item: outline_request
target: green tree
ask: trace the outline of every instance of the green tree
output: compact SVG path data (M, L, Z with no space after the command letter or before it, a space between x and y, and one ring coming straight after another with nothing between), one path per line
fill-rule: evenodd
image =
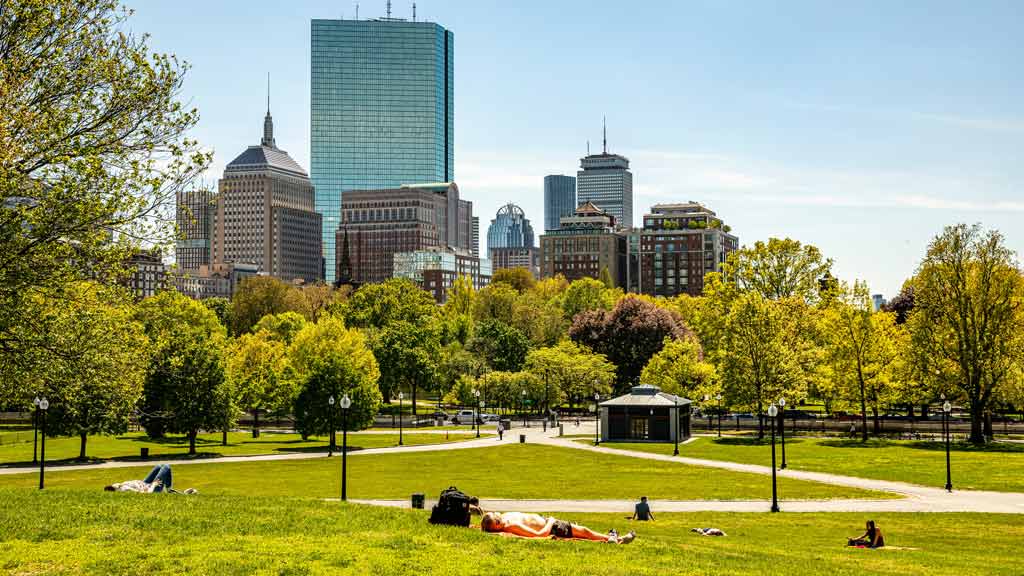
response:
M506 283L516 290L517 292L522 293L530 289L534 286L535 280L534 276L528 269L521 267L515 268L504 268L494 271L492 278L492 284L501 283Z
M145 382L140 419L150 437L161 437L167 432L188 434L191 454L195 454L195 440L200 429L224 429L234 418L235 408L225 374L224 350L226 339L225 332L214 313L200 303L175 292L167 291L147 299L138 305L134 316L142 325L153 347Z
M378 382L383 398L388 400L404 386L410 388L413 414L417 413L417 392L420 388L437 389L437 362L440 352L440 336L437 324L431 323L417 325L403 320L399 320L388 325L380 331L373 343L373 352L380 369L380 378Z
M725 324L724 348L719 367L722 377L725 395L730 405L746 407L755 410L761 417L759 425L759 437L763 437L763 416L766 406L784 395L794 399L803 397L805 380L801 372L800 359L795 344L795 334L789 311L783 302L767 299L755 290L738 296L729 311Z
M795 297L810 303L818 302L820 281L830 274L832 261L823 257L819 249L811 245L803 245L797 240L772 238L766 243L758 240L753 247L744 247L729 254L720 274L709 275L709 281L714 277L740 291L753 291L768 299L774 300Z
M277 314L267 315L261 318L253 328L253 333L257 334L261 331L265 331L269 333L269 337L287 345L291 343L295 336L307 323L306 318L297 312L290 311Z
M146 39L127 30L128 12L121 10L116 0L27 0L0 4L0 207L0 357L0 382L23 389L27 371L48 352L52 329L43 322L45 302L53 298L72 298L69 288L81 280L96 279L110 285L124 275L123 260L137 248L140 239L162 247L172 243L175 192L188 188L209 163L211 157L185 136L198 122L198 114L177 101L185 68L172 56L153 53Z
M579 313L590 310L611 310L621 293L617 290L610 290L600 281L590 278L581 278L570 283L564 293L561 303L565 318L570 321Z
M515 307L520 294L509 284L503 282L490 284L479 291L475 303L475 317L477 321L495 320L507 324L513 324Z
M417 324L431 321L438 312L438 307L432 296L410 280L403 278L393 278L382 283L368 284L361 287L342 305L342 315L347 326L358 328L382 328L391 323L401 321Z
M663 348L666 338L673 339L693 336L676 313L660 307L649 300L629 295L620 300L611 311L591 310L576 315L568 335L576 342L584 345L596 352L602 354L617 367L617 391L625 390L636 383L644 367L653 355Z
M226 298L220 297L215 297L211 298L208 298L201 301L205 306L215 313L220 323L226 327L230 325L230 315L231 301Z
M71 300L54 300L47 303L46 312L51 316L49 324L54 330L53 338L61 352L49 356L48 360L37 375L50 402L47 424L49 434L80 437L80 458L85 459L88 435L105 434L120 434L126 432L137 401L141 398L145 374L148 342L139 323L132 321L130 309L117 303L121 298L99 284L82 282L70 287Z
M705 395L713 396L720 392L714 366L704 361L700 345L694 337L666 341L661 351L653 355L641 373L641 382L654 385L669 393L692 399L701 398Z
M569 323L564 319L561 307L557 299L546 299L543 293L534 289L530 289L519 296L514 305L513 314L513 325L528 337L534 346L543 346L554 345L565 336Z
M378 364L363 334L357 329L348 329L340 319L324 315L315 323L307 324L298 334L289 349L288 356L301 389L295 403L294 415L297 430L304 436L334 432L329 428L332 417L337 430L343 423L340 402L343 396L348 395L352 403L347 416L347 430L357 430L371 426L383 399L377 382L380 375ZM336 399L333 407L328 403L331 396Z
M287 357L287 341L278 338L267 330L259 330L254 333L247 333L239 337L228 347L226 368L236 406L253 414L253 430L259 430L259 415L261 411L281 414L288 413L292 407L297 390L295 380L292 376Z
M250 331L266 315L293 312L306 316L306 301L299 289L277 278L269 276L250 276L241 281L232 298L231 304L230 325L233 334L240 335Z
M443 326L442 341L446 343L455 341L462 345L466 344L472 336L474 325L473 309L476 296L471 277L465 275L457 277L448 291L448 298L442 309Z
M833 375L842 384L853 392L852 396L858 400L862 416L862 440L866 442L868 434L867 409L872 408L875 435L880 433L879 410L880 402L886 398L888 388L902 348L902 333L895 321L894 315L884 312L875 312L866 284L857 281L853 286L841 285L836 299L827 309L825 315L826 348Z
M560 390L560 399L568 400L574 407L585 403L597 392L604 396L610 393L615 380L615 366L603 355L594 353L570 340L563 340L553 346L531 350L526 356L524 370L533 374L541 381Z
M478 325L475 335L469 346L470 350L482 357L493 370L518 372L522 367L530 347L529 339L520 331L514 327L496 320L485 320Z
M971 442L984 443L983 417L994 396L1020 361L1024 328L1024 314L1021 309L1022 279L1013 252L1004 246L1004 237L997 231L984 231L977 225L958 224L947 228L931 242L913 281L914 306L908 320L914 352L920 356L919 365L926 366L927 374L936 373L937 388L960 398L968 404L971 416Z
M607 266L601 268L598 281L602 283L605 288L609 289L613 289L616 287L613 279L607 267Z

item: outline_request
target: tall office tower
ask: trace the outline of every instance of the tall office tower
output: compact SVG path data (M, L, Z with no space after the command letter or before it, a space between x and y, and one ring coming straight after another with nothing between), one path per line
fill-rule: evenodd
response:
M268 107L261 144L250 147L228 164L220 181L216 209L213 245L213 267L221 268L228 264L255 264L260 272L288 281L314 282L321 279L322 262L320 245L322 216L314 211L314 189L306 172L284 151L276 147L273 135L273 123Z
M472 223L472 234L470 250L473 256L479 257L480 226L479 217L474 215Z
M719 271L729 252L738 249L738 239L714 212L701 204L693 201L687 203L654 205L649 213L643 216L643 228L638 231L639 239L638 292L652 295L669 297L684 293L695 296L703 294L704 278L707 273Z
M194 271L210 264L211 258L211 239L213 231L215 196L212 190L199 189L179 192L176 197L176 219L178 238L175 251L176 264L179 271Z
M633 181L632 174L629 170L629 160L624 156L607 153L606 128L603 132L603 150L601 154L589 155L581 159L581 170L577 172L577 204L590 202L615 217L617 228L627 229L633 226Z
M347 262L343 262L346 253L339 249L333 268L340 271L346 264L352 283L359 284L381 282L394 276L394 254L434 248L450 249L471 257L470 243L472 236L472 203L459 200L457 187L454 183L444 184L409 184L395 189L346 191L343 195L343 222L336 232L336 241L339 246L348 245Z
M424 182L439 183L454 181L453 34L436 23L409 21L389 17L375 20L313 20L311 24L311 174L317 193L317 211L323 215L323 247L327 282L335 281L335 242L341 214L343 191L396 189L403 184Z
M576 197L576 177L561 175L549 175L544 177L544 216L545 230L557 230L560 226L560 218L572 216L577 208Z
M521 208L515 204L509 203L499 209L488 229L488 257L491 261L494 269L511 268L526 268L536 277L539 273L539 253L534 243L534 233L530 222Z

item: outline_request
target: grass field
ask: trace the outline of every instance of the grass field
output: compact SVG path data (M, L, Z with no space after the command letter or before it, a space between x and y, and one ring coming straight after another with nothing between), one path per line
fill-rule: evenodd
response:
M786 441L787 463L789 468L942 487L945 483L945 458L944 445L937 442L923 442L872 440L865 444L855 440L794 438ZM965 489L1024 492L1024 444L997 443L979 447L968 444L953 444L951 454L952 477L954 488ZM720 438L698 437L693 442L680 446L680 455L692 457L755 464L770 465L770 441L759 442L756 438ZM606 447L670 454L674 448L671 444L615 443L603 443ZM781 464L781 446L777 444L777 456Z
M326 451L328 442L327 437L312 437L304 441L299 434L263 432L260 438L253 439L250 432L233 432L228 434L228 446L221 445L222 435L218 433L200 435L197 439L197 452L199 457L207 457ZM138 459L141 448L148 446L151 458L168 459L194 458L188 455L188 442L185 436L171 436L157 440L151 439L141 433L131 433L119 436L90 436L87 443L87 458L95 460L120 459ZM80 444L79 438L46 438L46 460L55 464L77 461ZM391 434L370 434L350 433L348 438L350 450L396 446L398 441L398 430ZM0 464L31 463L33 447L30 430L27 442L0 445ZM403 436L403 443L408 445L433 444L465 440L475 437L466 432L453 432L449 435L406 432ZM340 433L336 439L340 446L341 440Z
M505 538L471 529L430 526L426 512L367 507L294 498L252 498L202 495L191 497L2 489L0 513L0 571L9 574L161 575L165 574L268 575L372 574L377 575L555 575L714 574L829 575L899 574L913 576L948 574L967 576L1021 574L1020 542L1024 541L1024 515L884 514L874 516L890 545L911 549L864 550L844 548L844 537L858 534L865 518L855 514L661 514L656 522L631 525L620 515L572 514L572 519L598 530L637 528L638 540L627 547L597 543ZM687 531L694 526L718 526L729 534L723 538L702 537Z
M766 476L660 462L620 456L594 454L567 448L519 444L488 448L396 454L361 455L348 458L348 497L360 499L405 499L418 491L433 496L450 485L484 498L537 499L632 499L644 494L656 499L769 499L771 482ZM174 485L181 489L194 487L204 494L229 495L337 497L340 490L340 458L321 458L305 460L229 463L191 464L174 467ZM47 475L46 486L52 490L71 489L93 491L108 483L143 477L150 466L139 468L94 469L58 472ZM856 490L817 483L780 478L779 493L786 499L888 498L891 494ZM33 473L0 476L0 487L32 487L38 480Z

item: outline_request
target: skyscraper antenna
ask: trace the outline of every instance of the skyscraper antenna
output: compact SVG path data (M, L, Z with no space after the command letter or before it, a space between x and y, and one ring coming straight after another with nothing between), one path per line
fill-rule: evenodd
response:
M606 117L603 117L603 153L607 155L607 146L606 125Z
M391 0L387 0L386 5L386 16L389 20L391 17Z
M359 21L359 4L360 3L356 2L355 7L355 20Z
M416 19L416 4L414 1L412 4L412 19L415 23Z
M587 155L588 156L590 156L590 147L589 138L586 143Z
M268 70L267 77L267 112L269 115L270 111L270 73Z

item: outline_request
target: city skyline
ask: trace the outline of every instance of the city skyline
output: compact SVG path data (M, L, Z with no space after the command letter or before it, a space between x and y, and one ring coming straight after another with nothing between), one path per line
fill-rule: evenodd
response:
M1016 224L1024 207L1019 191L1024 178L1021 79L1000 72L1013 66L1015 11L1010 3L890 5L879 3L827 7L808 3L790 4L785 12L759 5L658 4L645 11L606 10L579 2L507 6L494 2L419 2L420 18L435 21L458 35L456 182L484 215L513 200L536 222L543 217L543 176L571 172L587 144L599 142L601 115L609 116L610 149L631 159L637 212L659 202L699 201L715 207L747 244L771 236L790 237L815 245L835 261L837 277L866 279L874 292L892 296L916 267L928 241L946 225L965 220L1004 230L1009 248L1024 249L1024 234ZM233 151L253 141L252 113L262 113L265 72L274 76L275 114L289 130L276 138L301 164L309 166L309 21L316 18L354 17L354 7L316 1L296 8L272 3L203 5L204 19L176 6L133 2L132 30L151 32L154 49L173 52L193 64L181 94L204 115L194 136L217 153L207 181L214 181ZM223 90L222 78L235 56L230 44L261 63L231 77L234 90ZM385 2L363 3L361 18L383 16ZM524 45L515 31L528 26L536 40ZM409 17L409 6L394 5L395 16Z

